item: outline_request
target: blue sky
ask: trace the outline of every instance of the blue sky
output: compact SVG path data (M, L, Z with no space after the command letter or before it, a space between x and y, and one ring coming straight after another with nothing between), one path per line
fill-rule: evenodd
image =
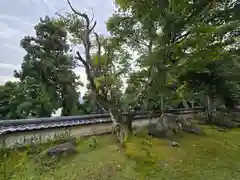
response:
M66 1L67 0L6 0L2 0L0 8L0 84L2 84L8 80L12 80L13 70L15 69L19 69L23 57L25 53L23 49L21 49L20 44L20 40L26 35L34 35L33 26L39 21L40 17L44 17L46 15L53 16L56 11L62 10L59 12L70 12L70 10ZM70 0L75 8L82 12L88 12L91 16L91 8L93 9L95 18L98 24L97 23L96 31L102 34L107 34L106 30L105 23L108 18L112 13L114 9L113 0ZM83 79L85 79L83 70L80 69L76 71Z

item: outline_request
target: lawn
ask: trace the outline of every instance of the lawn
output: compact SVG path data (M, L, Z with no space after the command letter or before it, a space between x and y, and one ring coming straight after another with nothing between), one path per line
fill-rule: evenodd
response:
M181 137L176 138L176 141L180 143L180 147L172 147L170 142L167 140L152 138L141 133L129 139L124 148L119 147L114 137L109 135L89 138L91 139L78 139L78 153L67 157L62 157L60 160L39 158L39 155L33 155L29 156L26 152L12 152L6 160L5 164L1 162L1 178L5 180L9 179L14 180L93 180L148 180L173 179L196 180L204 180L208 179L215 180L229 180L240 179L240 129L237 129L225 132L221 132L211 127L204 127L206 135L201 137L188 134L182 134Z

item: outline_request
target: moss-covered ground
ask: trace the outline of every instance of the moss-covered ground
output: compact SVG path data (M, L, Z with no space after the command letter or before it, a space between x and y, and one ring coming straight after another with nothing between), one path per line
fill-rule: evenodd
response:
M226 132L220 132L216 128L204 126L206 136L196 136L189 134L183 134L174 140L180 143L180 147L172 147L170 141L166 140L153 138L145 135L141 132L132 138L125 144L125 148L120 147L113 136L106 135L106 136L93 137L89 139L78 139L78 153L74 155L63 157L59 160L55 159L45 159L36 154L28 155L27 151L20 152L16 151L12 151L8 155L1 159L1 168L0 179L23 180L116 180L162 180L172 180L176 179L191 180L204 180L208 179L213 180L240 180L240 129L230 130Z

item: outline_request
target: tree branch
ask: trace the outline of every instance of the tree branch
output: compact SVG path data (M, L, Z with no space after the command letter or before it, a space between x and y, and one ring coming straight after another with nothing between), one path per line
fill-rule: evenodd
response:
M93 30L95 27L97 23L95 20L92 27L91 26L90 28L92 20L91 18L91 22L87 14L85 13L81 13L74 9L71 3L70 4L70 0L67 0L68 4L73 12L79 16L83 18L84 18L84 19L86 22L86 24L88 32L86 33L90 34Z
M192 31L188 31L188 32L175 38L174 42L175 41L176 42L180 40L183 40L188 37L189 34L190 36L191 32Z
M85 71L88 79L90 83L90 85L92 89L92 90L96 91L96 89L97 89L95 84L94 82L94 78L92 76L91 72L91 68L87 62L85 62L87 61L83 59L79 52L79 51L76 52L77 56L78 57L74 57L77 59L81 61L85 68Z
M79 16L85 20L86 26L84 32L83 30L83 35L84 43L83 43L85 50L85 59L83 59L79 52L75 53L78 55L75 58L81 61L85 68L85 72L90 85L90 88L93 94L93 98L95 98L99 106L104 107L104 108L108 106L108 108L113 108L111 102L105 98L106 99L102 99L100 92L99 94L99 90L96 86L94 82L94 78L95 72L91 72L95 70L91 68L93 67L92 66L91 47L92 47L91 42L90 36L93 32L95 27L96 27L97 21L94 21L92 27L91 25L93 18L90 20L87 14L85 13L81 13L74 9L71 3L70 4L70 0L67 0L67 2L71 9L75 14ZM100 64L101 49L101 46L98 34L94 33L96 37L96 40L98 44L98 59Z
M96 20L95 20L92 26L92 27L89 28L89 33L91 33L96 26L97 22Z
M70 2L70 0L67 0L67 2L73 12L81 17L85 19L87 27L88 30L90 26L90 22L89 18L86 13L81 13L75 10Z
M93 7L92 9L91 7L92 17L90 21L91 23L93 21L94 17Z
M97 52L98 62L98 69L97 69L99 72L101 65L101 44L99 38L99 36L95 31L94 34L96 38L98 48Z

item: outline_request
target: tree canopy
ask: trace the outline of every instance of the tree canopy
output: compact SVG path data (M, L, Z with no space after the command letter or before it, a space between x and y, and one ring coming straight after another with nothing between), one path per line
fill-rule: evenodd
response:
M68 13L59 14L55 17L44 17L34 26L35 36L24 36L20 43L26 53L23 59L20 71L15 71L14 76L19 80L15 82L8 82L0 87L0 109L1 119L13 119L33 117L48 117L58 109L62 107L62 115L66 116L84 113L110 111L118 123L130 126L128 121L120 115L122 111L130 111L140 109L153 110L195 105L208 106L210 101L213 108L219 105L228 108L232 108L238 104L240 97L240 56L240 46L239 42L240 26L240 3L235 0L211 0L191 1L163 0L159 1L153 0L116 0L115 3L117 8L105 25L111 36L102 36L95 28L98 22L84 12L80 12L78 7L73 7L69 0L68 4L72 11ZM84 68L87 78L87 92L84 96L85 103L79 105L79 86L82 86L81 77L77 76L74 70L78 67Z

